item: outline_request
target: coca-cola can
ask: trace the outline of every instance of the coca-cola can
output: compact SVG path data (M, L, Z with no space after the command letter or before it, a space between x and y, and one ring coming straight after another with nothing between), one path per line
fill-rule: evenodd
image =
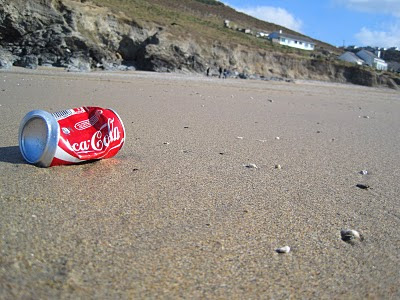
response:
M97 107L80 107L52 113L41 110L34 110L30 112L22 119L19 130L19 146L24 159L29 163L42 167L73 164L91 160L95 160L113 157L122 147L125 141L125 131L123 123L120 117L114 110Z

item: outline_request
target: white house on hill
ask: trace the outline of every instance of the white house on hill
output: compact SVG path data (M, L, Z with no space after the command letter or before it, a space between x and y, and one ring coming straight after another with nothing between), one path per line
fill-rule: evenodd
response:
M349 62L354 63L360 65L364 64L364 60L359 57L355 54L351 52L348 51L339 56L338 59Z
M378 70L384 70L386 71L388 67L387 63L382 59L377 56L371 52L363 49L358 52L357 51L357 56L363 59L367 65L368 65L377 69Z
M281 31L277 32L273 32L269 35L269 39L282 45L284 45L305 50L314 50L315 46L315 43L310 39L303 37L296 36L291 34L284 33Z

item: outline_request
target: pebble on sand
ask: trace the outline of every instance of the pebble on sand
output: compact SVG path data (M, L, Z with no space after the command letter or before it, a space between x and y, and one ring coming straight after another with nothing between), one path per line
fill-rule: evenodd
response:
M251 168L258 169L257 165L253 163L249 163L251 164L244 165L244 167L249 168Z
M243 137L239 136L238 135L237 139L243 139Z
M341 239L346 242L352 242L356 240L361 240L361 236L358 231L350 229L343 229L345 230L341 230L340 235L341 233Z
M282 168L280 164L276 164L275 167L275 169L281 169Z
M279 253L289 253L291 249L290 248L289 246L285 246L280 248L275 249L276 252Z
M368 171L366 170L361 170L359 173L362 175L367 175L368 173Z
M368 189L371 187L368 185L362 184L358 184L355 186L361 189Z
M274 139L279 140L280 140L280 137L277 137Z

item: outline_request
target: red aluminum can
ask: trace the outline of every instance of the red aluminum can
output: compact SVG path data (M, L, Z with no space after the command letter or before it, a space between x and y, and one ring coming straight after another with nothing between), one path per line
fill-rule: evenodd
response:
M125 141L125 131L123 123L120 117L114 110L97 107L80 107L52 113L41 110L35 110L28 113L21 122L19 130L19 147L24 158L27 162L43 167L48 167L52 166L74 164L86 161L114 157L122 147Z

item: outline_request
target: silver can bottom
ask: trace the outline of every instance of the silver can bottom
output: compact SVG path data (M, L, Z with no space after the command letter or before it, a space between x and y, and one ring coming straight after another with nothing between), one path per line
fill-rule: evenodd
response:
M24 159L29 163L44 167L50 166L55 154L57 147L59 135L59 126L53 115L48 112L40 110L35 110L28 113L21 122L19 133L19 146Z

